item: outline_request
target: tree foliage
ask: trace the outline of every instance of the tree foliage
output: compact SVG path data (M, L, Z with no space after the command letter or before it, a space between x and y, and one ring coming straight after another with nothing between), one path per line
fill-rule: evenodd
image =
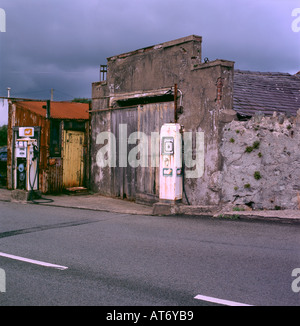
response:
M7 144L7 125L4 125L0 127L0 146L6 146Z
M86 103L90 103L91 101L91 99L85 98L75 98L71 101L73 102Z

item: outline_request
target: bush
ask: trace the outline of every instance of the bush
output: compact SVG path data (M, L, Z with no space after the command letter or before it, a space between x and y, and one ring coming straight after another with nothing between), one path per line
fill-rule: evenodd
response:
M7 125L4 125L0 127L0 146L6 146L7 144Z

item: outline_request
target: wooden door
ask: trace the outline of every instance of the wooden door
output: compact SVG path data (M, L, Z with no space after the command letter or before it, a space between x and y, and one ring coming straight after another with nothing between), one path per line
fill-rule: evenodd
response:
M134 200L136 191L136 169L129 164L128 159L128 155L131 150L135 145L128 144L128 139L129 135L137 130L137 109L138 108L134 107L129 109L123 110L114 110L112 114L112 133L116 136L117 151L116 155L117 167L112 169L112 181L113 195L119 197ZM121 148L125 154L123 156L120 152ZM125 132L121 133L123 127ZM124 151L124 147L126 148Z
M83 186L84 174L84 155L83 157L84 149L84 132L74 131L64 131L64 136L63 159L63 184L64 188L75 187Z

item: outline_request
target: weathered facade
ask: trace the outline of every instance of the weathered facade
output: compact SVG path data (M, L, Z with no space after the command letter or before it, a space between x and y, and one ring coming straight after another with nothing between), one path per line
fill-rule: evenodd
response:
M76 186L88 186L89 178L89 157L88 153L89 143L89 105L82 103L60 102L48 102L49 105L47 110L47 103L42 101L33 101L11 100L9 104L8 137L7 181L9 189L14 189L14 183L13 173L14 165L14 157L13 146L14 142L18 136L18 127L34 127L39 130L39 190L43 193L53 193L62 191L65 188Z
M225 60L201 61L201 37L193 35L187 37L108 58L107 67L107 79L92 84L91 137L91 189L102 194L151 203L159 201L159 158L153 152L159 153L159 143L154 136L158 134L162 124L176 121L184 127L184 134L192 132L191 147L184 141L185 159L189 154L193 163L185 167L183 203L200 206L246 205L254 209L300 208L300 160L299 153L300 113L300 74L292 75L284 73L264 73L234 70L234 62ZM143 147L147 147L148 166L142 165L141 155ZM148 141L141 144L141 140L132 136L136 131L147 135ZM137 156L139 164L134 167L129 164L132 154ZM204 137L204 145L199 147L199 133ZM110 153L117 153L111 161Z
M243 71L235 71L234 80L234 109L241 121L233 121L224 126L222 142L220 143L223 160L222 169L218 175L218 186L222 191L222 202L234 205L246 205L254 209L300 209L300 157L299 153L300 139L300 73L293 75L285 73L270 73Z
M222 171L219 175L219 186L222 190L222 199L224 203L230 203L236 205L246 205L254 209L300 209L300 130L299 126L300 118L300 110L298 116L294 116L288 117L275 114L270 117L257 115L247 121L233 121L225 126L221 149L222 156L224 161Z
M159 145L152 135L159 132L162 124L176 121L184 126L185 132L204 133L204 148L196 151L197 143L195 135L192 140L193 146L193 152L188 154L193 156L195 167L186 167L186 172L197 169L198 160L204 157L202 172L196 171L195 177L186 177L184 181L187 198L192 205L218 205L221 199L222 191L212 183L213 178L222 168L222 159L220 151L220 145L222 138L222 129L225 123L232 120L235 115L233 109L233 79L234 65L232 61L220 60L201 62L201 49L202 37L192 35L187 37L108 58L107 67L107 77L105 81L93 83L92 88L91 135L91 186L93 191L107 195L153 203L159 200L159 168L157 164L149 165L159 158L151 157L151 144L159 154ZM131 150L139 143L131 139L127 140L133 132L141 132L148 136L148 167L132 167L128 161L124 162L124 152L130 156ZM110 132L116 138L115 147L110 149L116 150L116 164L112 166L99 164L99 152L106 144L100 135L104 132ZM180 113L176 118L175 113L175 107L180 109Z

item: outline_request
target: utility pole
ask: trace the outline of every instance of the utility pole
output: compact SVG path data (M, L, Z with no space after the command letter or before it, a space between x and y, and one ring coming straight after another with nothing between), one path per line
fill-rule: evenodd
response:
M55 89L51 88L51 101L53 101L53 94L54 90Z

